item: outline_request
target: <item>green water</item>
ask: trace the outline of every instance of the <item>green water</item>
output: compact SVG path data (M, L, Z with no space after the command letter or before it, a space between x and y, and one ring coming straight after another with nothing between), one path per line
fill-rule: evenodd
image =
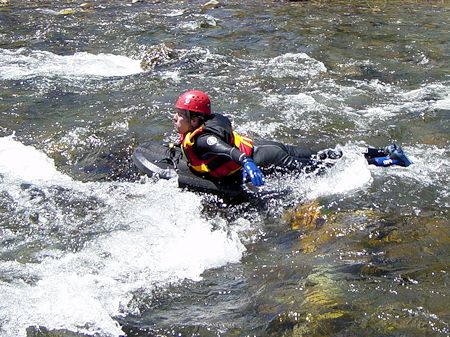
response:
M17 144L30 145L53 160L57 171L77 183L23 182L0 164L1 297L0 336L17 336L297 336L443 337L450 335L449 282L449 157L450 9L448 1L317 1L295 2L261 1L220 1L218 8L204 7L203 1L95 1L91 10L83 10L76 1L13 2L0 7L0 135L3 139L15 132ZM324 177L277 179L270 187L281 193L266 192L239 203L180 190L150 180L144 186L130 158L133 149L144 140L175 140L170 119L173 103L180 93L191 88L203 89L211 95L213 110L229 114L238 130L256 139L271 139L317 149L339 144L347 154L339 167ZM393 141L401 144L415 163L409 167L374 168L366 166L358 149L368 145L383 146ZM178 52L175 58L147 72L132 68L156 45L163 44ZM182 235L188 235L204 222L209 229L205 235L186 239L193 242L188 251L181 249L164 230L168 227L175 229L183 223ZM240 242L241 255L235 258L233 249L208 246L223 231L222 242ZM203 256L183 259L198 247L206 251ZM33 169L51 169L37 160ZM176 255L186 264L178 266L171 258ZM111 63L110 54L127 58ZM124 238L106 245L117 235ZM196 278L190 269L200 270ZM149 227L160 230L148 234ZM20 146L15 153L26 153Z

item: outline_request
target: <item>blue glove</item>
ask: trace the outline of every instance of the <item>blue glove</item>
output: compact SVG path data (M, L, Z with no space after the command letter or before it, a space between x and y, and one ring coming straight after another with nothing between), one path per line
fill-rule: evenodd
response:
M242 163L243 163L243 183L245 183L250 179L251 183L255 186L260 186L264 185L264 180L263 175L260 169L259 169L251 158L245 158Z

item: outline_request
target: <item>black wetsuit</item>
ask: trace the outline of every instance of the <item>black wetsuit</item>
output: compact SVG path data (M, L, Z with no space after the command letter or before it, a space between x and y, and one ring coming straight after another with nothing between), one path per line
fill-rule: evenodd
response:
M333 165L333 161L328 161L325 159L339 159L342 155L341 150L329 149L323 150L316 152L296 146L288 145L273 141L255 141L251 157L257 166L267 173L276 171L293 172L311 172L325 167L329 167ZM200 135L195 142L195 147L197 152L200 157L205 158L212 155L222 157L223 155L223 160L232 160L242 165L246 155L234 146L230 145L230 139L232 131L230 120L225 116L218 114L214 114L211 119L205 121L205 133ZM400 148L393 144L384 149L368 148L364 154L369 164L380 166L398 165L407 166L411 164L408 158L403 153ZM396 149L401 151L393 157L390 153Z
M265 171L279 170L280 171L311 171L317 168L320 164L321 159L320 155L313 151L290 145L286 145L275 141L255 141L253 150L252 157L256 165ZM229 139L222 139L229 137L231 133L231 124L228 118L219 114L214 114L212 119L205 121L205 133L199 136L195 143L196 151L200 157L206 158L211 155L222 156L241 164L245 156L239 149L231 145Z
M273 141L255 141L253 151L252 158L257 166L265 170L298 171L304 170L308 171L313 170L318 167L320 161L316 152L298 147L289 145L285 145L281 143ZM206 156L211 154L228 157L237 162L242 163L242 153L236 148L231 146L219 139L212 145L208 139L213 135L205 134L199 137L196 142L197 148L202 155Z

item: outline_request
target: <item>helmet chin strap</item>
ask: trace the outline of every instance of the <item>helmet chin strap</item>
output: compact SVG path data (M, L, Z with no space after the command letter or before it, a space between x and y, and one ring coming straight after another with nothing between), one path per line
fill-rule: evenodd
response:
M188 110L186 109L184 109L182 110L186 120L190 126L194 129L201 125L204 121L204 120L203 116L199 115L196 113L192 113ZM195 126L192 124L193 118L198 118L201 122L201 123Z
M184 110L185 115L189 124L191 124L191 119L192 121L191 117L191 114L189 110Z
M204 120L202 116L195 113L196 114L192 114L189 110L185 110L186 118L189 124L192 126L193 117L194 118L196 118L202 122L197 125L198 126L192 127L196 128L202 124Z
M187 121L192 129L191 131L193 131L196 127L197 129L197 126L193 126L192 122L193 118L193 117L190 111L189 110L185 110L185 113Z

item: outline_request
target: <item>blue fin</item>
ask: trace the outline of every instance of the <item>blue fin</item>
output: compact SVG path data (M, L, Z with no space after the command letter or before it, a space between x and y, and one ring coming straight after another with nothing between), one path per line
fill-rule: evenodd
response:
M390 165L399 165L405 167L406 167L412 164L412 162L407 156L404 152L401 147L396 145L397 144L392 144L385 148L386 153L387 153L389 158L398 163L392 164Z
M381 166L385 167L393 165L399 165L400 163L400 161L393 159L388 156L383 156L385 157L378 157L370 159L369 164L372 164L377 166Z

